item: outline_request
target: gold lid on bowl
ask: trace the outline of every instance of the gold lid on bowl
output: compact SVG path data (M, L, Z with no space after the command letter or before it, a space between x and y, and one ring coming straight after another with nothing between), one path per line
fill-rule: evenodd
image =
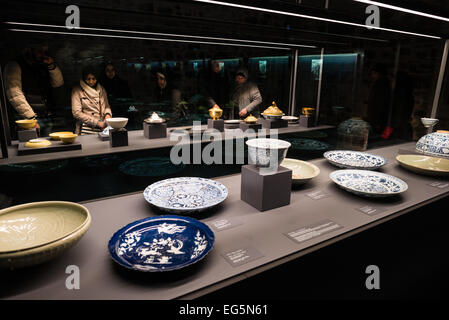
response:
M249 116L244 119L245 123L256 123L258 120L258 118L257 118L251 114Z
M272 115L281 116L285 114L279 109L274 101L273 101L271 106L266 109L263 113L265 115Z

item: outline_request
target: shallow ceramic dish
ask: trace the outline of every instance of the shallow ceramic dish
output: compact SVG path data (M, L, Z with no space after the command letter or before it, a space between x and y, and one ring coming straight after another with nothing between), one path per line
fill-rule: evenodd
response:
M320 174L320 169L316 166L309 162L289 158L285 158L280 165L291 170L292 170L292 185L300 185L305 183Z
M54 140L60 140L60 135L73 134L73 132L68 132L69 131L65 132L55 132L50 134L49 136Z
M346 169L344 170L338 170L331 173L330 176L331 180L347 191L361 196L372 197L386 197L400 194L404 192L408 189L407 183L396 177L375 171L363 170Z
M321 152L329 149L330 145L326 143L316 140L312 139L300 138L287 138L289 139L285 139L290 142L292 146L292 148L298 150L315 151L319 151Z
M109 252L114 261L126 268L144 272L157 272L177 270L193 264L204 258L210 251L213 247L214 241L214 234L207 225L195 219L184 217L167 215L159 217L151 217L131 223L117 231L111 238L108 244Z
M419 139L416 145L416 151L429 155L441 157L449 158L449 132L447 131L439 130L433 133L427 134Z
M334 150L332 151L325 152L323 156L332 164L338 167L344 168L355 169L375 170L381 167L387 163L386 159L380 156L368 153L355 151L345 150Z
M89 212L85 207L75 203L58 201L48 201L46 202L38 202L20 205L0 210L0 267L7 268L17 268L34 265L50 260L63 252L75 244L85 233L88 229L91 222L91 217Z
M250 139L245 143L248 147L248 152L251 163L261 167L277 167L283 160L286 156L288 150L291 145L289 142L282 140L276 139L258 138L256 139Z
M41 138L36 138L38 139L32 139L25 143L24 146L28 148L42 148L50 146L52 144L49 140Z
M146 188L143 194L146 201L164 211L175 213L189 213L202 211L218 205L226 199L228 194L227 188L222 184L216 181L208 179L196 177L179 177L177 178L165 179L152 184Z
M401 166L411 171L422 174L437 176L449 176L449 160L447 159L426 156L420 155L399 155L395 158Z
M170 158L158 157L151 157L147 158L141 158L128 161L122 163L119 167L119 171L125 174L130 176L141 177L146 177L163 176L172 174L177 173L181 171L187 166L183 163L176 165L171 162Z
M128 118L121 117L117 117L115 118L110 118L106 119L108 126L110 126L114 129L120 129L125 127L128 122Z
M238 119L234 119L232 120L224 120L224 123L227 124L238 124L243 121Z
M59 136L61 141L65 144L71 144L75 142L78 135L73 133L71 134L62 134Z
M299 118L294 116L282 116L282 120L286 120L290 123L295 123L299 122Z
M27 130L34 128L36 126L36 122L38 122L34 119L30 120L26 119L27 120L16 120L15 123L21 128Z

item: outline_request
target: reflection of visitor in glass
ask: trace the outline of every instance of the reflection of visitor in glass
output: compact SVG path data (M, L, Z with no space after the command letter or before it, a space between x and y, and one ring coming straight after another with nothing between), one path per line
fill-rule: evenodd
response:
M387 68L382 64L376 64L371 70L370 77L371 75L372 83L368 98L368 121L372 126L374 133L381 133L388 124L388 120L390 107L391 89L390 81L387 77Z
M262 103L262 98L259 90L256 84L248 81L248 72L246 68L242 68L237 71L235 78L235 86L233 91L232 98L235 103L239 108L238 112L238 116L242 118L245 117L251 113L254 114L259 114L258 106Z
M165 69L161 69L156 72L156 84L153 91L153 95L152 100L157 103L161 103L161 106L164 105L170 106L172 110L175 110L181 100L181 92L170 83L168 78L168 74Z
M105 89L108 95L109 100L117 98L132 98L131 91L127 82L118 75L114 65L110 62L105 65L104 69L104 73L101 77L99 81Z
M56 105L55 93L54 89L62 87L64 83L62 72L48 52L47 46L39 45L25 49L22 55L7 64L5 68L5 84L6 96L9 102L15 111L13 118L18 119L37 119L36 127L39 131L43 124L42 120L50 116L49 111Z
M210 64L201 78L201 82L200 86L202 91L202 95L207 98L207 103L209 107L213 107L217 106L223 108L225 104L229 102L230 84L230 79L227 73L223 70L224 63L217 60L211 60Z
M92 134L101 131L107 127L105 120L112 117L112 112L108 102L107 94L106 90L97 81L96 73L92 67L83 68L82 77L79 84L72 89L72 114L77 121L76 128L76 134Z

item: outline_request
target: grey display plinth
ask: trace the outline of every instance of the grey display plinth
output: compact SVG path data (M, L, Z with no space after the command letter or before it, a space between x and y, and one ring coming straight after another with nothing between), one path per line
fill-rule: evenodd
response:
M143 125L144 136L149 139L154 139L163 138L167 137L167 124L165 123L159 123L151 124L144 122Z
M300 126L305 127L313 127L314 125L314 118L309 116L301 115L300 114L299 124Z
M212 128L217 130L221 132L224 132L224 120L222 119L217 120L209 119L208 120L208 127L209 129Z
M288 205L290 204L291 190L292 170L279 166L275 172L263 172L266 171L253 164L242 166L241 175L241 199L260 211L264 211Z
M24 130L18 130L18 138L19 142L26 142L32 139L36 139L38 137L36 128L32 128L34 129Z
M260 129L262 129L262 124L260 123L248 124L244 122L241 122L240 125L240 129L243 131L245 131L249 129L252 129L256 131Z
M98 135L101 141L109 141L110 139L110 135L108 134L104 134L103 132L99 132Z
M111 147L115 147L128 146L128 133L126 129L122 128L120 129L112 129L109 131L110 137L110 145Z
M259 123L261 123L263 128L269 129L273 129L282 128L288 127L288 122L287 120L277 119L266 119L260 118L259 121Z

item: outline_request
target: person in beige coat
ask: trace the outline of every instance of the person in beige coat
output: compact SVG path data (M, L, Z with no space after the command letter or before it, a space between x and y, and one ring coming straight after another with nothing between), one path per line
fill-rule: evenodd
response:
M56 102L54 89L61 88L65 84L61 70L55 63L54 59L48 55L48 46L38 44L32 47L26 48L21 56L10 62L5 66L5 91L7 99L15 112L11 120L16 119L37 119L36 128L39 130L44 123L43 120L49 117L49 110L55 106Z
M82 77L79 84L72 89L72 114L77 121L76 128L76 133L81 135L86 134L93 134L101 131L107 127L106 121L105 120L112 117L112 112L108 100L106 90L97 81L96 74L92 67L88 67L83 70Z

